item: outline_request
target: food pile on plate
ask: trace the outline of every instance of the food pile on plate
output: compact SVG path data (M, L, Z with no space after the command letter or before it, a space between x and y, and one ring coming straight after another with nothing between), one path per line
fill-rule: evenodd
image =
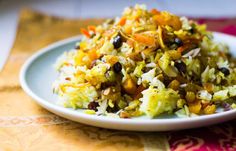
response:
M200 25L195 22L184 17L179 17L168 12L154 9L148 11L144 5L137 5L134 7L129 7L125 9L121 17L105 21L102 25L96 26L89 26L85 29L80 29L83 35L82 40L77 43L74 50L66 52L57 60L56 67L59 75L53 85L54 93L58 94L60 98L60 102L66 107L76 109L85 109L85 112L89 114L104 115L123 118L131 118L145 115L151 118L157 117L164 114L175 114L180 117L189 117L207 114L217 113L220 106L225 110L236 108L236 74L235 61L228 52L228 47L223 44L214 42L212 34L206 30L206 25Z

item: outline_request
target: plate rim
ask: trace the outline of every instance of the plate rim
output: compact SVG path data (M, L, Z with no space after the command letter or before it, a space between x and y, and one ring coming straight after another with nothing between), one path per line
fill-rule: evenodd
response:
M216 120L223 117L227 117L231 119L235 118L236 116L236 109L219 113L208 115L204 115L193 117L176 118L158 119L131 119L115 118L103 116L91 115L66 108L63 107L52 103L46 100L45 100L32 91L29 87L27 83L26 76L27 71L33 62L38 58L44 54L53 50L53 48L59 47L68 43L74 41L80 40L82 36L80 35L55 42L39 50L26 60L21 68L19 76L20 84L24 91L31 97L32 97L35 102L48 110L58 115L65 117L70 116L81 119L86 120L97 122L110 123L117 124L134 125L138 124L143 125L162 125L166 124L187 123L192 123L210 120ZM217 32L213 32L214 35L227 37L232 39L233 37L236 41L236 37L222 33Z

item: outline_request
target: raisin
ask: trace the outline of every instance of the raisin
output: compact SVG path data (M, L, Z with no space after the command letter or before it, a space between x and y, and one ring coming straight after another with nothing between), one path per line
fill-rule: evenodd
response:
M192 28L188 31L192 34L194 34L195 33L195 29L193 28Z
M122 39L120 35L117 35L113 40L113 45L115 49L117 49L121 47L122 43Z
M178 70L178 71L182 73L186 73L186 64L184 62L180 61L178 62L176 61L174 65Z
M196 25L194 24L192 24L190 29L189 30L190 33L193 34L196 32Z
M179 38L175 38L174 41L177 46L182 46L183 44L182 40Z
M113 65L113 69L115 73L120 73L122 69L122 65L118 62Z
M116 82L103 82L105 83L101 83L101 89L103 90L107 88L112 86L116 86Z
M226 67L222 67L218 69L226 76L228 76L230 73L229 69L226 68Z

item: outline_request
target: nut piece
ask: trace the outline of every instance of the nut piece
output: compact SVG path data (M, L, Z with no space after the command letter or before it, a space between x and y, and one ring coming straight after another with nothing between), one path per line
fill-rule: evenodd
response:
M106 88L103 93L104 95L108 95L110 93L111 89L110 87L108 88Z
M120 116L119 114L120 118L129 118L130 117L128 113L124 111L120 112Z

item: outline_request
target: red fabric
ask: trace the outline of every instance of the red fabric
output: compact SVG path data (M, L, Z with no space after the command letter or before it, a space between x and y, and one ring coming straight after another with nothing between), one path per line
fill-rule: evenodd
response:
M196 20L198 23L203 24L207 24L208 29L212 31L216 31L221 32L232 35L236 36L236 18L227 19L223 18L217 19L213 19L201 18L199 19L193 19Z
M195 129L185 130L180 131L172 132L169 133L169 144L172 151L236 151L236 120L233 120L228 122L213 126ZM195 19L198 23L203 24L207 24L209 30L214 31L222 32L228 34L236 36L236 18L228 19L212 19L202 18L200 19Z
M236 149L236 121L233 121L229 122L213 126L195 129L185 130L173 132L171 132L169 138L169 143L172 151L184 151L188 150L195 151L201 150L199 151L235 151Z

